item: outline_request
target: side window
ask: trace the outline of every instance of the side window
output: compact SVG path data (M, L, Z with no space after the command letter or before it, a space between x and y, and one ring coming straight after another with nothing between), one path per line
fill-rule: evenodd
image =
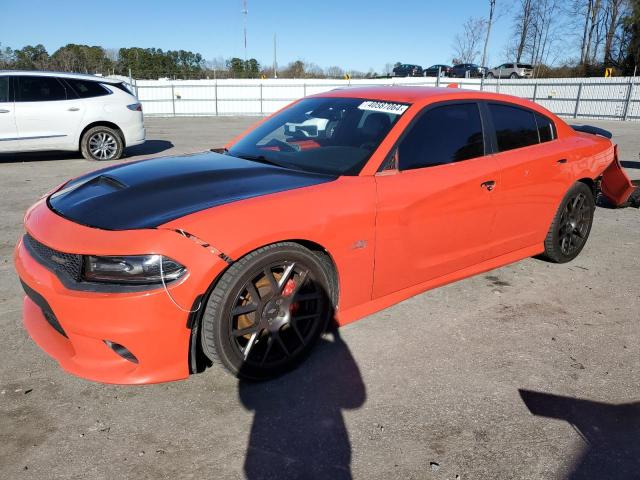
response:
M67 78L64 80L72 87L74 91L78 94L79 98L88 98L101 96L108 95L110 92L98 82L89 81Z
M446 105L430 109L420 117L400 143L398 148L400 170L407 170L451 163L482 156L484 155L484 143L482 125L478 105L474 103Z
M9 102L9 89L10 77L8 76L0 76L0 102Z
M488 106L496 132L498 147L500 152L523 147L539 143L537 127L533 112L518 107L499 104L489 104Z
M16 101L23 102L53 101L58 100L66 100L67 97L65 87L55 77L25 76L18 76Z
M542 115L536 113L535 116L539 138L541 143L550 141L556 138L555 128L553 122L548 118Z

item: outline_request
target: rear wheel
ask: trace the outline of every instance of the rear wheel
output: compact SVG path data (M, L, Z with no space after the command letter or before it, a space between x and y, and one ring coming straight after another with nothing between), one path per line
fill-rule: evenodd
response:
M487 75L487 78L490 79L494 79L495 77L493 73L491 72L490 71Z
M579 182L572 186L563 199L556 213L544 243L545 247L544 257L551 261L558 263L566 263L577 257L587 241L592 225L595 205L592 189L583 183Z
M124 150L124 143L120 131L104 126L98 126L90 129L84 134L81 140L81 152L85 159L102 161L105 160L115 160L121 158Z
M333 288L331 266L326 255L315 253L295 243L285 242L261 248L249 254L233 264L221 278L209 297L202 320L202 334L201 339L203 350L212 362L221 364L238 377L257 380L273 377L298 365L309 353L325 328L333 312L331 297Z

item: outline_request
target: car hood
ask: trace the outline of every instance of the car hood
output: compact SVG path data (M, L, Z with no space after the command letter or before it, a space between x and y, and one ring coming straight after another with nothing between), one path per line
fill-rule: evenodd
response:
M194 212L231 202L278 192L325 183L338 177L303 172L211 152L190 155L146 160L106 168L80 177L68 183L48 198L49 207L63 217L87 226L110 230L152 228Z

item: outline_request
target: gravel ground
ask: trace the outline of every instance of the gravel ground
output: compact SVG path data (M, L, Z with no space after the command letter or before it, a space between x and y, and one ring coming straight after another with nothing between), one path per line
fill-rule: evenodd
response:
M11 262L12 249L22 232L22 213L43 193L61 181L101 166L72 155L32 154L0 157L2 216L0 220L0 329L4 345L0 352L0 479L115 478L250 478L463 479L510 478L515 479L640 478L640 221L639 210L598 208L590 240L577 260L560 266L531 258L415 297L340 330L340 336L328 335L303 368L270 383L246 384L214 368L181 382L139 387L97 385L66 374L31 342L21 326L21 290ZM253 118L147 118L149 143L129 150L131 158L177 154L218 146L257 119ZM614 131L627 172L635 179L640 178L640 123L589 122Z

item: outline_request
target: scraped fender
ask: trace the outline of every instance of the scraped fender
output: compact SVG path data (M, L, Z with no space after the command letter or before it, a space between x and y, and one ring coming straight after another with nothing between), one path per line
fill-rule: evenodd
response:
M622 168L618 156L618 148L616 144L614 147L614 158L610 165L603 172L601 183L601 192L616 206L620 206L628 201L635 188L631 181Z

